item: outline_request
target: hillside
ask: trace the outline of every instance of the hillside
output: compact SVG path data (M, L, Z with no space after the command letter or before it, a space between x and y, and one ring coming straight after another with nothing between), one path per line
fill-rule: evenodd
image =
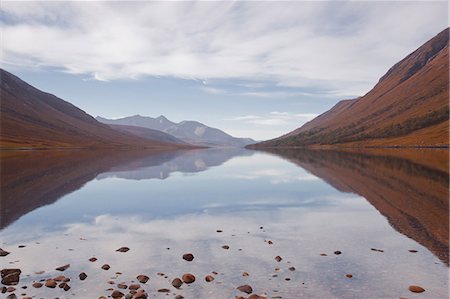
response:
M218 129L207 126L199 122L193 121L183 121L179 123L172 122L162 115L156 118L138 115L137 115L127 117L118 119L109 119L98 117L96 119L104 124L135 126L142 127L154 130L158 130L171 135L185 142L199 146L218 147L243 147L256 141L248 138L236 138Z
M130 134L135 135L141 138L156 141L166 142L178 144L182 144L186 145L187 143L179 139L178 139L171 135L160 131L146 128L137 126L119 125L108 125L113 129L121 132Z
M253 148L274 147L309 146L320 146L324 145L343 146L449 146L448 128L449 122L449 58L448 54L449 46L449 29L447 28L391 68L367 94L357 99L341 101L331 109L299 128L281 137L254 145Z
M1 80L0 93L0 143L2 149L33 148L177 148L181 146L166 142L148 140L114 130L108 126L100 123L83 111L71 104L53 95L46 93L35 88L5 70L0 69Z

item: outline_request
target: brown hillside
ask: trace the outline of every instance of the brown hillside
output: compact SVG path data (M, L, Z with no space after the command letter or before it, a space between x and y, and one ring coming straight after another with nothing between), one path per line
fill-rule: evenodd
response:
M449 120L449 46L449 29L447 28L394 66L382 77L372 90L362 97L352 100L341 101L331 109L303 126L281 137L252 146L254 147L331 145L370 146L449 146L448 130Z
M12 74L0 69L1 82L0 89L0 147L4 149L25 148L144 148L173 148L182 146L164 142L147 140L128 134L116 131L104 124L97 122L93 117L71 104L53 95L41 91L33 87Z

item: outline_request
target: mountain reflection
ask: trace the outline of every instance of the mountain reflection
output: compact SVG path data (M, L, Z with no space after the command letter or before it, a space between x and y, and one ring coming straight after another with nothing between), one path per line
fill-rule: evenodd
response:
M111 176L133 179L167 178L173 172L193 173L206 170L208 167L217 166L238 155L251 155L253 152L240 149L208 149L206 150L172 151L157 152L147 151L91 151L87 150L79 151L26 151L2 152L0 162L1 185L0 210L0 230L6 227L22 216L40 207L54 203L63 196L79 189L88 182L96 178Z
M375 149L367 151L352 151L314 150L297 149L277 150L267 150L296 164L315 175L321 178L340 191L355 193L367 199L381 214L385 216L393 228L408 237L413 239L427 248L448 265L449 261L449 189L448 150L435 149L413 150L396 149L388 150Z

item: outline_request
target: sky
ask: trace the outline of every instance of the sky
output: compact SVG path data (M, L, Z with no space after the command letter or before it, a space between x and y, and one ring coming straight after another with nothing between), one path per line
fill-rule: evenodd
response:
M36 87L70 102L93 116L117 118L138 114L155 117L163 115L173 121L196 120L236 136L265 140L285 134L329 109L339 101L365 95L389 68L448 26L448 1L307 1L189 1L143 2L37 1L31 2L1 1L0 19L1 33L1 67Z

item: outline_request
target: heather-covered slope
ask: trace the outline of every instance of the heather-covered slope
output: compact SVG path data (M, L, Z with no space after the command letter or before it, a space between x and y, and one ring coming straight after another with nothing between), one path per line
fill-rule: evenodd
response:
M0 93L0 147L4 149L25 148L154 148L172 148L181 146L165 142L147 140L111 129L109 126L97 122L93 117L71 104L53 95L40 91L8 72L0 69L1 80Z
M298 129L278 138L254 145L255 148L266 147L334 145L369 146L449 146L448 132L449 118L449 45L449 29L447 28L394 66L382 77L372 90L362 97L355 99L342 101L329 110Z

